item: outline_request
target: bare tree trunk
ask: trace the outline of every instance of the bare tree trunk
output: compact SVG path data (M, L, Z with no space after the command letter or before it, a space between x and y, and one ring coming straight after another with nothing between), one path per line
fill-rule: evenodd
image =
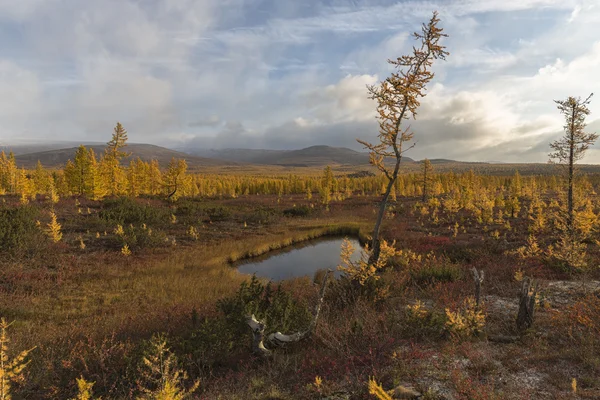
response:
M484 280L484 272L483 270L479 271L475 268L472 269L473 278L475 282L475 297L476 305L479 309L480 304L481 292L481 287Z
M570 137L569 150L568 193L568 200L567 198L568 205L567 226L568 232L571 238L574 232L574 217L573 212L574 208L573 199L574 173L574 168L575 136L575 125L576 109L575 105L573 105L571 117Z
M516 323L519 330L523 331L529 329L533 325L535 314L535 306L537 291L537 286L533 280L526 278L523 282L520 294L519 309Z
M402 156L396 159L396 163L395 168L391 177L388 177L388 184L386 190L382 199L380 205L375 226L374 228L371 246L372 252L368 262L370 264L374 264L378 261L380 253L381 245L379 237L380 235L380 231L383 219L384 218L388 200L397 178Z

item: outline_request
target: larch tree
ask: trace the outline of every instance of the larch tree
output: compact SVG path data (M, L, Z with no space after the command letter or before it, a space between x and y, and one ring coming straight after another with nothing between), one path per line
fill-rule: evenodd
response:
M564 136L549 145L555 151L549 154L550 161L560 164L564 167L567 183L566 210L564 206L560 207L557 221L561 230L560 241L557 246L554 256L571 268L577 271L587 273L592 265L588 261L586 250L587 246L583 241L585 235L580 222L579 214L575 208L575 204L582 196L575 197L576 163L584 157L585 153L598 137L596 133L586 133L584 130L586 126L585 119L590 113L588 106L591 100L592 94L585 99L570 97L565 100L555 101L559 110L565 116Z
M413 47L411 54L401 56L394 60L387 61L398 70L377 85L368 85L369 98L377 100L377 117L379 124L378 143L374 144L362 140L358 140L370 153L370 162L382 172L388 180L380 205L372 238L372 250L370 263L376 263L380 253L380 231L388 200L398 175L401 162L404 153L415 145L404 146L413 139L413 133L410 126L404 126L403 122L411 118L416 118L417 110L420 105L419 99L425 96L426 85L433 79L434 74L431 70L434 60L440 59L444 60L449 53L445 49L440 43L440 39L447 36L439 26L438 12L434 12L429 22L423 25L421 31L413 33L414 39L421 44ZM392 161L391 166L385 164L388 159Z
M581 160L590 146L593 145L598 136L596 133L586 133L584 130L586 126L585 119L590 113L588 106L591 100L592 93L585 100L573 97L569 97L565 100L561 100L555 101L559 110L565 116L564 136L550 144L553 152L549 154L550 161L558 163L565 167L567 182L567 195L566 228L570 236L574 234L574 192L576 169L576 165L577 161Z
M185 194L186 176L185 176L187 169L187 164L185 160L172 158L169 164L166 172L163 177L165 188L167 191L167 199L175 200Z
M429 199L430 191L431 193L431 188L433 181L433 168L431 163L429 159L424 159L422 163L422 201L425 202Z
M43 194L47 193L49 188L50 182L50 175L47 170L46 171L39 160L38 160L35 171L33 174L33 176L36 194Z
M73 180L75 187L75 191L78 195L83 196L89 194L89 189L91 181L91 162L89 156L88 150L84 145L80 145L76 152L74 165L75 173Z
M122 150L122 149L127 146L127 132L120 122L116 123L111 140L107 144L105 151L105 155L102 163L106 174L108 191L110 195L115 195L119 193L126 179L120 164L122 159L129 156L131 154Z

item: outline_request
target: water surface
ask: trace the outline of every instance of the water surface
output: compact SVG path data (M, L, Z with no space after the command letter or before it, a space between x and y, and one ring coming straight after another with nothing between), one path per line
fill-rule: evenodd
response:
M272 280L277 281L304 276L308 276L312 277L316 271L323 269L331 269L335 271L336 277L340 275L336 268L340 263L340 255L343 238L325 238L321 239L313 240L290 246L284 249L270 252L262 256L250 259L241 264L237 264L239 272L246 274L251 274L255 273L258 277L270 278ZM349 239L355 248L355 251L352 257L355 260L359 259L361 247L357 239Z

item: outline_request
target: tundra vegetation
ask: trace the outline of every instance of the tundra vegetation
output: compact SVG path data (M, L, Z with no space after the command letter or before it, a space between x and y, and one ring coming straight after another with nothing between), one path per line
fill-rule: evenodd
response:
M382 84L409 114L398 114L398 104L380 105L382 144L372 146L374 170L384 171L379 175L358 173L336 165L323 169L307 168L284 174L268 168L250 174L189 171L184 160L174 160L166 166L136 159L123 166L128 132L118 123L103 155L80 146L73 160L60 169L19 169L13 154L0 154L0 292L0 398L71 399L321 399L405 398L448 399L598 398L600 394L600 255L598 226L600 175L573 171L595 136L584 132L589 100L569 99L557 103L566 120L565 139L552 144L552 157L567 165L567 173L541 174L490 166L478 171L439 171L433 162L424 162L415 169L400 164L403 148L397 146L413 135L407 128L390 130L389 116L399 123L414 113L431 75L424 66L446 54L436 40L443 37L436 14L416 38L424 47L417 46L414 55L397 60L400 70ZM368 245L361 259L352 261L349 242L342 247L339 280L324 270L313 276L275 283L239 274L229 263L323 235L357 236ZM381 159L389 155L394 164L391 173ZM416 86L401 89L401 83L413 79Z

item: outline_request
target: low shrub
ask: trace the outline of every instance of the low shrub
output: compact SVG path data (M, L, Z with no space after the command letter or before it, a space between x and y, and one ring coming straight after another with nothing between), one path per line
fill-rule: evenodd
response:
M149 225L155 225L169 223L172 213L168 207L154 207L148 204L142 204L130 198L123 197L116 199L106 199L103 203L103 209L99 214L99 218L112 224L119 224L124 225L145 223Z
M167 243L167 236L163 231L143 226L137 229L135 226L132 225L125 227L123 235L118 235L118 246L121 247L127 244L130 249L138 249L151 248L163 246Z
M206 208L204 212L206 216L208 216L209 220L214 222L225 221L232 219L232 214L231 210L225 207L221 206Z
M462 270L458 265L454 264L446 257L441 257L429 256L421 263L416 263L411 265L409 271L412 282L420 286L426 286L438 283L453 282L459 280L462 276Z
M284 210L283 213L284 216L295 217L302 217L309 216L311 213L313 209L306 205L301 205L301 206L289 208Z
M274 208L268 207L257 207L253 212L245 216L245 221L249 223L258 224L267 224L272 222L277 219L280 215L280 211Z
M25 252L30 252L39 247L46 240L42 231L37 225L36 222L39 215L39 210L31 206L19 206L15 207L3 206L0 209L0 251L12 254L22 254Z
M274 288L272 282L264 284L254 276L248 281L243 281L235 296L218 301L218 306L236 337L242 337L251 338L250 331L247 324L247 316L252 315L266 324L266 334L277 332L287 333L294 332L307 328L311 320L312 316L306 303L295 299L288 293L283 290L280 285Z

